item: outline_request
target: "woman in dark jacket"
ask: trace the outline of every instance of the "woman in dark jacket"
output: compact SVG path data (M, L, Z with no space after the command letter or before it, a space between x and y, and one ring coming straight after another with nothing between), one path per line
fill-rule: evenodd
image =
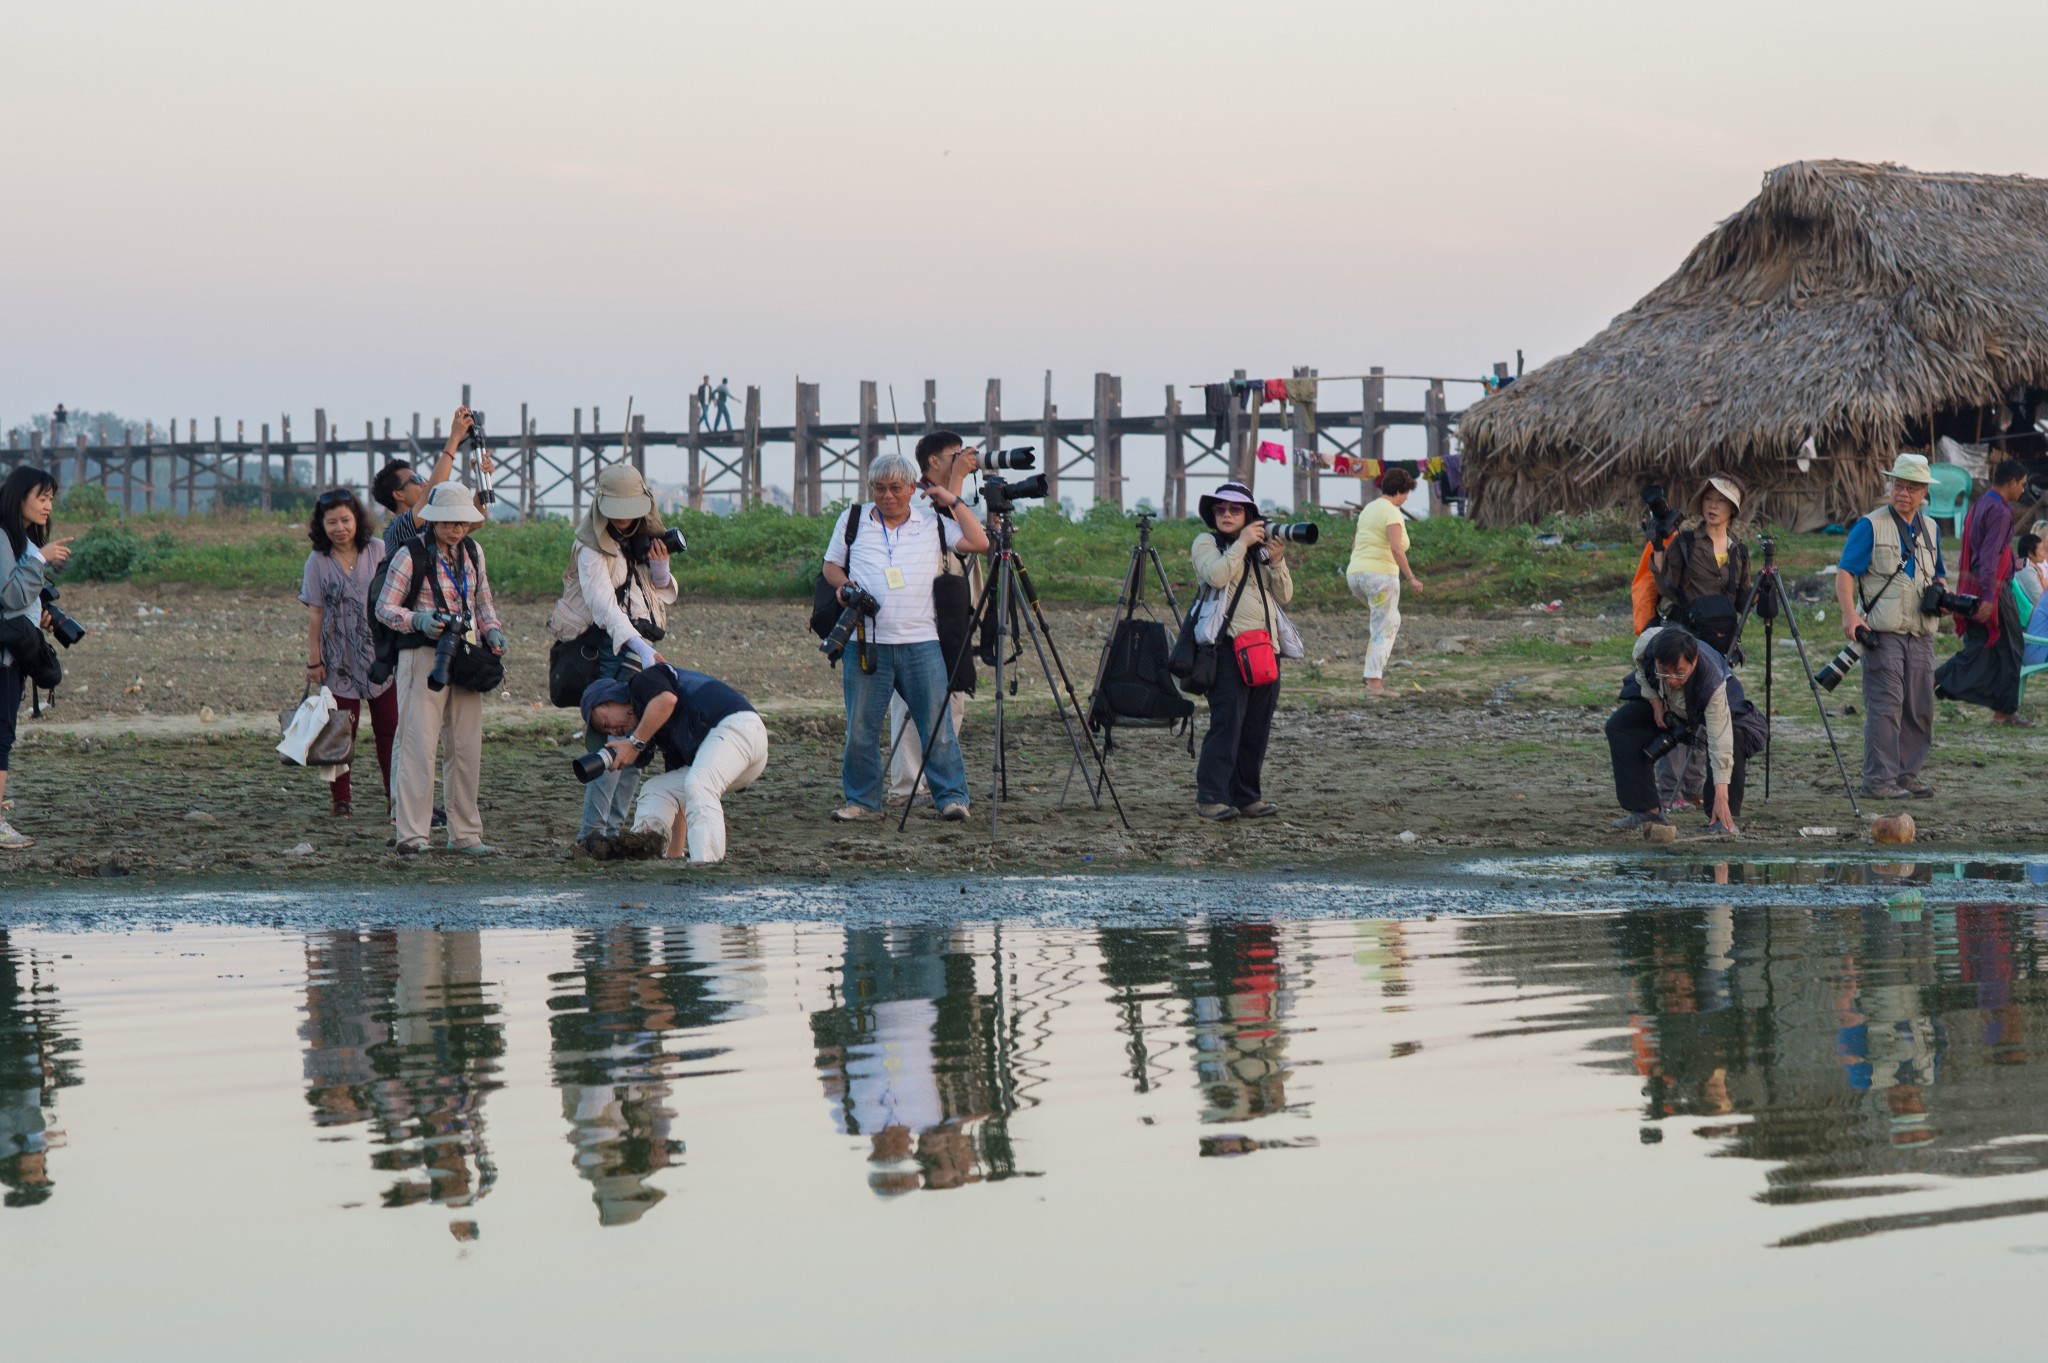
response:
M1710 476L1694 497L1695 517L1651 557L1659 591L1660 622L1681 624L1731 662L1740 661L1734 645L1736 628L1751 591L1749 553L1735 526L1747 489L1733 474L1717 473ZM1663 807L1667 812L1686 810L1702 800L1706 770L1702 749L1682 746L1658 762L1658 784Z

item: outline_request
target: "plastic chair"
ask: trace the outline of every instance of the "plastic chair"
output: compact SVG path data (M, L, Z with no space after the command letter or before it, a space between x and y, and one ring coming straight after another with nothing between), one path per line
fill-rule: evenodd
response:
M2019 688L2016 704L2023 704L2027 678L2033 674L2048 670L2048 663L2023 664L2020 670ZM2008 585L2023 619L2030 613L2031 608L2018 583L2016 579ZM2022 632L2023 645L2048 645L2048 637Z
M1930 466L1932 484L1925 510L1929 517L1949 520L1951 535L1959 535L1968 510L1968 503L1972 488L1972 479L1968 471L1955 464L1937 463Z

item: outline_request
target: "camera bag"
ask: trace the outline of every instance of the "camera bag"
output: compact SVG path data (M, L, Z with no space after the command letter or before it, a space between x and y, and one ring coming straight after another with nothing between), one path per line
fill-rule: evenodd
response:
M558 708L578 708L584 691L599 677L601 661L611 650L611 638L601 627L593 625L573 640L557 640L551 645L549 660L549 694L551 703Z
M843 609L837 597L837 590L825 579L822 562L819 573L814 581L813 600L810 622L811 631L821 640L830 635ZM860 523L864 517L865 505L857 502L847 509L843 540L849 550L857 537Z
M480 644L474 644L458 636L450 653L447 674L450 685L481 694L496 690L502 685L505 675L501 658ZM427 572L436 612L448 613L448 607L437 572ZM466 538L463 542L470 570L481 574L480 553Z

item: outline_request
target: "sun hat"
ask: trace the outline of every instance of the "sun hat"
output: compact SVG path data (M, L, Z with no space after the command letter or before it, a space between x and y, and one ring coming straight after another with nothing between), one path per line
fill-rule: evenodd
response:
M1884 475L1889 479L1927 485L1933 482L1928 458L1922 454L1899 453L1892 468Z
M654 511L654 503L640 472L631 466L615 464L602 469L596 480L596 503L599 513L605 517L619 519L635 519L647 516Z
M1703 511L1704 498L1708 491L1715 491L1728 500L1738 512L1742 507L1745 491L1740 479L1734 475L1723 472L1710 475L1696 493L1693 500L1695 510Z
M1198 502L1198 512L1200 517L1211 529L1215 529L1215 511L1220 504L1231 503L1244 505L1249 520L1258 520L1263 518L1251 490L1242 483L1231 481L1222 484L1212 493L1201 496Z
M595 709L602 705L616 703L630 704L630 693L626 681L610 678L600 678L591 682L585 689L580 699L580 708L586 728L592 724Z
M449 521L454 522L481 522L486 518L476 505L474 492L465 485L453 481L437 484L431 488L427 500L415 514L417 520L425 522Z

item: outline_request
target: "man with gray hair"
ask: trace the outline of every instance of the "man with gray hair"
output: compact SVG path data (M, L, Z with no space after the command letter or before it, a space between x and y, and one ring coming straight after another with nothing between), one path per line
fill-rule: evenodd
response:
M1931 745L1934 698L1934 637L1942 617L1921 612L1921 596L1928 586L1945 586L1946 574L1936 526L1922 513L1932 481L1928 460L1922 455L1899 454L1889 474L1889 502L1858 520L1850 530L1839 561L1836 588L1845 637L1863 645L1862 683L1865 706L1863 792L1875 799L1926 798L1934 793L1919 777Z

